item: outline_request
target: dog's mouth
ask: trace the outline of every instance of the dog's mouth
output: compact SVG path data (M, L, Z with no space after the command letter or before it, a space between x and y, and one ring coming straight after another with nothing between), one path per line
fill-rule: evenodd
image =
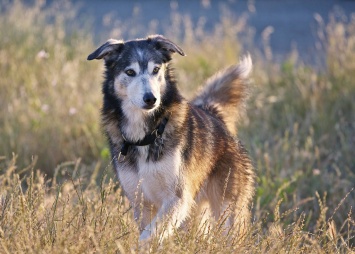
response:
M141 108L149 111L156 108L156 105L145 105Z
M135 106L136 108L140 109L144 112L149 113L157 109L158 107L158 105L157 104L151 105L139 105L139 106L136 104L131 100L130 101L131 105Z
M158 100L153 104L145 104L141 106L141 109L149 113L154 111L158 109L160 104L160 100Z

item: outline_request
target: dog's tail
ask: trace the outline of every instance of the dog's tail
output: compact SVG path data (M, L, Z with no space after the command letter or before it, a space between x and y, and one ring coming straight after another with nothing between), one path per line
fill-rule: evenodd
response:
M214 75L207 80L205 85L197 96L192 101L193 104L214 113L224 121L228 129L232 135L237 135L237 128L236 126L240 119L245 107L245 101L248 96L248 77L252 69L252 61L249 54L241 59L238 65L234 65Z

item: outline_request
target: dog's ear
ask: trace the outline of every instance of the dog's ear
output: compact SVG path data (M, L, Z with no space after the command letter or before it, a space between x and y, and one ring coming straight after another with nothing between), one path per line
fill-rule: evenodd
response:
M100 59L104 58L106 60L107 56L108 56L114 52L119 52L122 48L124 44L125 43L121 40L119 40L109 39L108 41L98 48L92 53L87 57L87 60Z
M156 44L158 50L162 49L170 53L176 53L176 52L183 56L185 56L185 54L181 48L174 43L168 39L161 35L152 35L148 37L148 41L151 41Z

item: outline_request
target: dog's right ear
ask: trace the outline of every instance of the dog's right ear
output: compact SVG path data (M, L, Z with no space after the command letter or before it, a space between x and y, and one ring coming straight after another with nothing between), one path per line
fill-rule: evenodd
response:
M121 40L109 39L108 41L98 48L92 53L87 57L87 60L100 59L105 58L103 59L107 60L107 57L114 52L119 52L122 48L124 44L125 43Z
M178 53L182 56L186 56L184 52L179 46L168 39L161 35L152 35L147 38L150 42L151 41L156 44L157 48L161 50L162 49L169 53L170 54L174 53Z

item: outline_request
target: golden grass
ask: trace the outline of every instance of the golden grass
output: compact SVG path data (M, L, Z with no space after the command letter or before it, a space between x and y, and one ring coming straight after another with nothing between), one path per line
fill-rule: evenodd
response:
M50 180L46 180L41 172L34 170L34 165L30 165L26 170L27 176L22 178L15 173L16 163L15 157L12 161L2 161L2 167L6 166L6 170L0 177L0 191L1 195L0 210L0 247L1 253L135 253L139 252L162 253L273 253L347 253L355 250L350 247L351 239L354 235L355 222L351 217L351 211L341 227L337 227L332 217L327 218L326 213L328 208L325 204L325 197L321 197L316 193L320 211L318 215L317 224L313 232L305 230L307 214L296 215L296 209L280 212L281 198L274 206L273 219L262 218L254 220L249 232L241 240L231 231L224 231L221 226L223 219L216 226L210 226L204 230L204 222L196 218L188 225L186 230L176 230L174 234L167 239L161 242L158 235L149 242L143 243L138 242L139 232L136 224L132 219L132 212L126 199L122 197L121 191L116 182L103 175L99 184L90 176L83 177L79 176L67 180L60 184L56 184ZM82 171L80 163L75 166L78 172ZM346 202L346 196L341 202ZM285 224L287 220L291 221Z

